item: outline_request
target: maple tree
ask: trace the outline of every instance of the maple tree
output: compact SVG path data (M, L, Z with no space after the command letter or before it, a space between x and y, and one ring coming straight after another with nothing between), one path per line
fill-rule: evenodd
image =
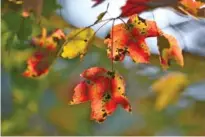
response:
M167 69L170 65L171 60L175 60L180 66L184 66L184 61L181 49L178 42L175 37L165 33L158 27L155 21L146 20L138 16L140 13L149 10L159 7L169 6L181 12L198 17L198 11L204 3L199 1L183 0L174 1L174 3L167 0L163 3L162 0L128 0L122 8L122 13L119 17L103 20L104 15L108 12L109 4L106 10L99 15L94 23L88 27L75 29L66 35L62 29L52 29L50 33L47 33L48 29L41 26L39 27L42 31L40 35L35 34L30 37L30 40L27 36L23 37L19 36L19 28L24 30L28 29L19 27L12 32L12 37L17 37L24 42L24 41L29 39L29 45L33 46L34 50L33 54L28 58L26 70L21 74L26 77L38 77L46 75L51 67L56 58L72 59L78 57L83 61L83 58L89 50L96 33L91 27L99 23L105 22L98 30L104 25L111 21L113 24L108 37L103 40L106 45L108 58L111 60L112 70L109 71L104 68L96 67L89 68L79 75L85 79L79 83L74 89L72 100L69 104L74 105L90 101L91 107L91 119L92 119L98 122L103 122L107 116L113 114L119 103L126 111L131 112L132 109L125 92L125 81L121 75L117 73L114 67L114 61L123 61L126 55L130 56L135 63L150 63L151 54L148 46L145 41L146 38L151 37L157 37L159 52L159 61L163 69ZM28 1L24 1L23 9L17 18L23 22L35 20L30 12L31 9L37 17L35 18L40 18L40 16L47 16L50 14L42 12L42 7L46 6L42 0L39 0L40 4L38 5L34 4L30 6ZM159 90L159 99L156 105L160 110L171 101L159 101L159 100L163 100L172 93L171 89L166 95L159 88L158 84L153 86L155 91ZM94 0L95 2L94 7L102 3L105 0ZM115 19L121 19L122 23L114 25ZM129 17L128 21L124 22L121 17ZM57 6L55 1L51 0L56 10ZM4 20L10 24L9 20L5 16ZM12 28L14 26L10 25L8 26ZM164 102L164 106L160 103ZM179 78L184 79L183 76ZM32 32L28 32L29 35Z

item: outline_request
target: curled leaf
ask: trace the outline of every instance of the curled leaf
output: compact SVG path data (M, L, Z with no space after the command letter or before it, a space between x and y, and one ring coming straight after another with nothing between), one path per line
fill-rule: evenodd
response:
M183 58L182 51L176 39L172 36L167 34L164 34L158 37L158 45L160 53L160 61L163 68L166 69L170 66L170 61L173 59L181 66L185 65L184 64Z
M94 37L94 30L90 28L88 28L84 30L82 29L78 29L72 31L72 33L71 31L67 37L68 41L69 40L63 48L63 52L61 54L62 57L65 58L72 59L78 56L80 56L80 58L84 58L82 57L86 54L88 47L91 43Z

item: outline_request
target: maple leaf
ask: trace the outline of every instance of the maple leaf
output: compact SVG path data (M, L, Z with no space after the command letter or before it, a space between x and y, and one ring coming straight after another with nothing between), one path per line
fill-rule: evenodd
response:
M78 56L80 56L81 60L84 57L87 51L88 47L92 41L94 37L94 33L95 34L93 29L89 28L85 29L87 30L82 29L78 29L74 30L68 34L67 39L70 39L63 48L63 52L61 54L62 57L65 58L72 59Z
M86 70L82 73L80 75L81 77L91 80L106 73L108 71L106 69L98 67L93 67L91 68L90 68Z
M130 16L134 14L138 14L148 9L149 9L149 5L147 4L149 0L127 0L126 4L121 8L122 12L120 16L122 17L126 17Z
M156 103L155 105L157 110L161 110L165 108L168 104L172 103L177 100L180 94L180 92L181 94L188 85L189 81L186 75L182 73L174 72L172 73L170 73L160 78L160 79L153 83L152 88L153 91L157 93Z
M76 86L74 90L73 99L70 103L73 104L78 104L83 103L87 101L88 101L89 97L88 99L88 91L87 93L88 88L86 82L82 81L84 82L81 82Z
M157 40L158 40L158 44L160 55L160 61L163 68L166 69L170 66L170 63L171 59L177 60L176 61L179 65L183 67L184 66L184 62L183 58L182 51L176 39L172 36L167 34L162 34L164 35L159 36Z
M159 35L158 30L154 21L151 21L145 20L141 18L136 15L132 15L129 20L127 24L120 24L113 26L113 27L110 33L110 38L105 39L105 44L107 44L108 46L107 54L108 52L108 57L116 61L122 61L127 53L130 57L134 60L133 61L140 63L149 63L150 53L149 49L145 41L145 38L150 37L157 36ZM113 34L112 36L112 32L113 30Z
M196 16L200 16L200 8L204 5L205 5L204 1L200 0L196 1L198 0L127 0L126 4L122 7L121 8L122 12L120 16L123 17L128 17L135 14L140 14L140 13L145 11L150 10L161 7L171 7L175 9L179 12L185 14L191 15L195 17Z
M125 25L124 23L113 26L112 29L110 33L110 37L104 40L104 43L107 44L108 50L107 48L107 53L109 58L115 61L121 61L124 59L125 55L129 55L133 60L134 62L141 63L149 63L151 54L150 53L149 49L145 41L146 38L151 37L158 37L158 44L160 52L160 61L164 69L168 68L171 59L175 59L179 65L183 66L183 60L182 51L179 46L177 41L174 37L164 33L158 28L155 21L151 21L143 19L137 15L132 15L129 19L127 23ZM168 43L162 43L163 39L167 39Z
M47 33L45 28L42 29L42 33L40 36L32 38L32 45L36 46L36 52L35 50L33 54L27 61L27 67L23 74L26 77L37 77L48 73L49 69L50 66L56 57L57 55L57 45L58 45L57 41L60 40L65 39L65 36L63 32L59 29L56 30L49 35L47 37Z
M123 17L128 17L135 14L140 14L140 13L145 11L155 9L153 8L164 7L170 6L172 7L176 6L178 4L178 0L127 0L125 5L122 7L121 8L122 12L120 16Z
M200 8L205 5L205 3L200 1L194 0L180 0L179 3L178 7L183 11L181 12L184 12L186 14L190 14L194 16L198 16Z
M125 95L125 83L123 78L118 73L110 72L104 69L104 68L97 67L93 67L84 71L80 76L86 79L83 81L75 87L73 96L71 101L70 104L76 104L83 103L87 101L90 101L91 105L91 119L96 121L98 122L102 122L105 120L107 116L112 114L116 109L118 104L120 104L126 111L131 112L131 106L126 96Z
M117 24L119 25L115 25L110 32L110 38L105 39L104 42L108 46L107 51L108 57L116 61L122 61L124 59L126 52L127 54L127 49L126 45L129 39L130 35L126 28L127 27L123 24ZM112 35L112 30L113 32L114 36Z

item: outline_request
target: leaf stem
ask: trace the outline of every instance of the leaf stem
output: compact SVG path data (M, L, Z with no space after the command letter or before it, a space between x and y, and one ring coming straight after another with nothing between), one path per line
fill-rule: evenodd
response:
M115 20L114 18L112 25L112 31L111 29L112 33L111 46L111 55L112 57L111 62L112 68L112 72L114 72L114 66L113 53L113 42L114 32L113 28L114 26Z

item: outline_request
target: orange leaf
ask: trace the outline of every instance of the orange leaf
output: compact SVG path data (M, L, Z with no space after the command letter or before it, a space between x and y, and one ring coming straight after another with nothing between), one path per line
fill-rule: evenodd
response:
M97 67L93 67L91 68L90 68L86 70L82 73L81 72L80 76L86 78L86 79L90 79L90 80L95 78L99 76L100 75L102 75L106 73L108 71L103 68Z
M65 36L62 30L58 29L53 32L49 35L47 37L47 32L45 28L42 29L42 33L40 36L32 38L32 45L36 46L37 49L36 50L32 56L28 59L27 64L27 68L23 73L24 76L27 77L37 77L48 73L49 68L56 57L57 53L57 49L58 41L66 39L65 38Z
M126 28L124 24L120 24L116 25L112 28L113 30L114 37L112 34L112 29L110 33L110 38L105 39L104 43L108 45L107 53L109 58L114 60L117 61L122 61L124 59L127 49L126 45L130 36L130 35ZM112 52L113 49L113 54Z
M192 14L190 15L195 15L195 17L198 13L198 11L200 8L201 7L204 5L205 5L205 3L195 0L180 0L180 3L187 12L188 10L188 13Z
M162 34L162 36L158 37L158 43L160 54L160 61L163 68L166 69L169 67L170 63L171 60L173 59L181 66L185 65L184 64L183 58L182 51L177 41L173 36L166 34ZM167 41L166 43L162 41ZM166 44L168 45L165 45Z
M112 80L112 97L113 99L116 103L121 105L126 111L131 112L131 106L128 101L128 100L125 95L125 83L124 79L120 75L116 73L114 78Z
M140 17L136 14L131 16L130 17L127 24L130 26L131 26L132 31L131 29L133 35L136 36L136 40L137 38L138 37L145 37L143 38L150 37L154 37L159 36L159 33L156 22L154 21L152 21L146 20Z
M82 82L80 83L75 87L74 92L71 103L69 104L78 104L83 103L89 100L88 94L87 83L86 82Z
M149 49L145 42L145 38L150 37L159 36L159 32L156 23L153 21L144 20L136 15L132 15L129 19L127 24L120 24L112 27L114 36L112 36L112 29L110 33L110 38L107 38L104 43L108 45L108 49L107 54L108 52L108 57L115 60L116 61L121 61L123 60L126 53L130 53L129 54L134 61L140 63L149 63L150 53ZM113 48L113 52L112 54L112 50Z
M23 76L28 77L37 77L48 73L48 70L50 66L49 52L45 51L39 51L41 50L37 51L28 59L27 64L27 69L23 72ZM52 50L51 52L53 52Z
M133 41L129 43L129 46L128 51L130 56L133 60L134 62L143 63L149 63L150 57L150 52L148 46L146 44L144 39L140 40L140 38L137 42L133 42Z
M104 103L103 98L104 100L104 95L108 89L109 83L109 79L104 77L98 77L94 82L94 84L90 85L89 90L89 94L91 102L91 108L92 110L91 115L91 119L96 120L98 122L102 122L104 121L106 117L106 113L104 107Z
M56 48L57 44L59 43L56 43L60 40L65 40L66 38L66 37L63 31L59 29L57 29L51 33L51 34L47 36L47 30L44 28L43 27L42 31L41 35L40 35L36 37L32 38L32 45L37 46L43 47L45 48L52 49Z
M81 75L81 76L90 80L91 79L92 80L88 85L84 81L82 86L82 82L76 86L77 88L74 89L75 91L74 95L81 104L84 100L90 100L91 102L91 119L96 121L99 122L103 122L106 118L107 116L112 114L116 109L117 108L117 104L120 104L125 110L129 112L131 111L131 107L129 103L127 98L125 96L125 83L121 76L119 75L106 70L103 68L95 67L85 70ZM84 86L86 87L87 86L88 88L88 99L85 93ZM100 75L98 74L103 74L107 71L107 75ZM83 94L78 94L79 92Z
M104 103L105 111L107 114L108 115L110 115L116 110L117 106L117 102L116 104L115 100L111 99L107 101L106 101L105 105Z
M160 55L160 61L163 66L163 68L167 68L169 64L170 59L175 59L179 65L183 66L183 60L182 51L179 46L177 40L173 37L167 34L164 34L157 26L156 22L154 21L145 20L137 15L132 15L126 24L120 24L113 26L111 31L110 34L110 38L105 39L104 43L108 45L108 49L107 53L109 58L114 60L117 61L121 61L124 59L125 55L129 55L133 60L134 62L141 63L149 63L151 54L149 49L145 41L146 38L151 37L158 37L158 42L163 37L169 41L167 45L169 45L168 48L161 48L165 45L163 44L157 44L159 45Z

